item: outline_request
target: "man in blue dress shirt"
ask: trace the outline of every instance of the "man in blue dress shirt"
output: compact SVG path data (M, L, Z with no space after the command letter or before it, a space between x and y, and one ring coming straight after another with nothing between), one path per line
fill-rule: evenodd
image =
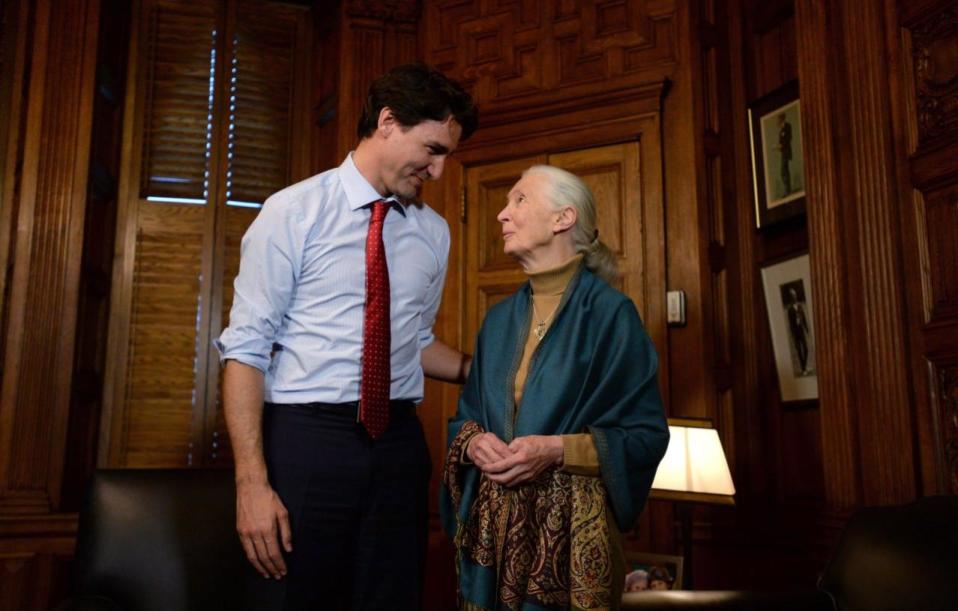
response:
M245 235L229 324L216 343L224 362L223 405L235 457L237 494L237 531L252 567L249 594L251 609L418 609L426 544L429 456L414 405L423 398L423 375L462 383L469 368L469 357L435 339L432 333L446 274L451 235L444 219L417 199L423 182L441 177L445 160L477 127L477 111L469 95L455 82L420 63L395 68L372 83L358 128L359 144L340 166L279 191L267 200ZM359 420L366 293L367 245L373 204L382 199L388 204L381 231L388 271L388 362L388 428L380 435L370 434Z

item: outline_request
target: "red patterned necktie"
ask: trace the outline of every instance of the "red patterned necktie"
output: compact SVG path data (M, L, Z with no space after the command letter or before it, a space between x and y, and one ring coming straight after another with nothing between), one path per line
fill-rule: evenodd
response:
M390 347L391 343L390 320L390 291L388 270L382 236L384 220L391 204L380 200L373 203L366 245L366 299L364 315L361 385L360 390L360 420L372 438L377 439L387 429L389 417L390 383Z

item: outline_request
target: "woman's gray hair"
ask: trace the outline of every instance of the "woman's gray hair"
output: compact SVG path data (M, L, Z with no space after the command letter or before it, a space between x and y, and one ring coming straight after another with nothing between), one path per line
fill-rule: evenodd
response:
M596 223L596 208L593 194L587 185L577 176L565 170L549 165L535 165L525 170L522 175L537 174L547 177L549 191L548 199L554 210L558 211L568 205L573 207L577 214L576 224L572 230L572 236L576 252L584 254L583 261L586 268L611 284L618 278L616 255L599 238Z

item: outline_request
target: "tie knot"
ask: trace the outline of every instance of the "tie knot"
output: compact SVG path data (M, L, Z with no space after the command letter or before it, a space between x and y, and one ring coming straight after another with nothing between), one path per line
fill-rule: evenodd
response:
M372 213L371 222L382 222L390 208L390 203L385 200L378 200L372 203Z

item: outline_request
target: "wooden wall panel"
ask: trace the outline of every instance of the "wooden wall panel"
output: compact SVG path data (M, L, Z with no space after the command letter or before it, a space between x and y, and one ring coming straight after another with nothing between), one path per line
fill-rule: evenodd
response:
M336 94L336 140L334 148L337 153L335 160L331 159L329 167L336 167L358 142L356 129L369 86L373 80L393 66L413 61L418 57L418 27L420 11L419 1L377 0L344 0L341 7L337 40L339 48L332 53L340 65L334 69L338 75ZM315 171L329 169L323 166Z
M815 404L800 410L783 407L777 386L760 271L766 264L807 251L807 228L800 220L756 230L746 108L750 102L797 78L796 27L791 1L696 2L692 16L698 35L691 38L695 95L694 120L697 136L698 178L705 208L699 238L706 241L708 290L703 292L703 312L707 322L698 334L709 370L706 389L711 401L707 414L716 422L736 485L736 507L697 510L693 532L696 588L725 588L760 583L765 587L812 586L824 554L820 539L806 535L828 519L817 510L823 494L820 430ZM742 570L741 559L750 556L749 569Z
M24 126L22 118L27 98L29 63L29 43L30 4L22 0L3 2L0 26L3 32L0 53L3 57L0 75L0 269L9 270L8 262L11 256L11 233L16 224L18 201L16 194L22 150ZM5 353L8 312L7 304L9 295L9 273L2 273L0 277L0 349L0 355Z
M2 404L0 408L0 589L4 608L41 610L54 607L65 593L76 516L60 514L70 408L81 257L87 195L99 5L97 0L62 2L39 0L32 2L3 3L2 11L16 24L14 61L4 69L14 68L13 79L1 79L9 88L3 104L6 140L8 157L2 160L2 230L0 262L4 267Z
M855 85L847 88L847 114L842 123L847 129L843 157L852 163L845 174L843 202L853 202L851 222L857 224L857 253L848 253L853 264L850 275L854 302L868 305L861 316L854 316L852 329L861 334L855 350L858 384L857 397L869 405L869 410L859 410L860 434L867 443L861 444L863 471L863 500L867 503L905 502L915 497L914 462L901 450L913 447L914 441L909 402L909 372L899 364L907 340L901 322L904 318L900 236L898 228L895 172L888 92L889 86L885 47L884 16L881 3L856 3L842 5L841 20L848 25L843 42L846 73L856 75Z
M103 399L102 395L106 366L106 337L108 333L110 296L117 211L117 190L120 163L126 64L130 22L130 7L127 0L101 0L101 6L90 161L88 197L84 230L74 359L74 374L66 455L71 458L64 463L63 510L72 511L80 507L85 491L88 476L96 463L98 434Z
M709 211L706 205L705 159L702 153L706 118L701 109L705 99L701 90L701 41L707 34L700 19L700 10L708 4L683 2L675 4L677 63L671 76L662 118L664 187L667 252L667 289L687 292L687 324L668 329L669 373L670 386L668 393L669 413L673 416L699 417L719 420L713 351L711 284L709 273ZM671 527L671 517L662 517Z
M93 0L54 7L48 2L37 2L23 158L17 206L17 230L12 259L12 281L9 294L2 399L4 408L0 428L0 507L16 506L25 511L45 512L57 507L69 408L75 318L86 191L98 6ZM77 57L76 62L58 62L52 58Z
M928 264L924 276L927 299L931 308L926 319L926 324L945 323L958 318L958 241L953 231L958 225L958 184L953 183L944 187L929 189L923 193L920 215L924 222L922 233L924 238L922 246Z
M926 0L918 3L888 2L885 13L899 17L901 26L890 35L895 52L897 95L892 97L894 117L899 127L896 134L901 230L905 253L904 264L906 269L913 393L922 493L958 493L958 373L958 250L955 238L958 233L958 136L958 65L954 61L958 48L958 3L953 0Z
M826 497L836 507L903 502L947 487L948 476L941 403L940 371L948 369L955 356L955 317L950 303L955 284L953 237L957 231L953 185L958 179L953 163L956 137L953 119L956 98L951 58L958 45L954 32L955 2L798 3L797 7L802 98L807 121L809 208L815 306L819 321L822 377L820 381ZM850 312L850 302L867 306Z
M72 562L69 555L27 552L0 552L0 590L3 594L0 600L0 609L7 611L47 611L54 608L66 598Z
M829 468L825 475L826 494L831 504L850 508L860 502L859 465L854 453L858 440L854 425L851 360L853 350L848 335L850 311L845 307L851 298L846 285L846 263L842 252L843 248L838 159L836 127L830 119L834 108L830 95L830 69L834 68L827 35L825 9L821 3L797 2L796 18L800 25L798 39L800 89L803 103L803 125L805 141L814 153L806 158L806 174L815 179L807 181L809 232L817 237L816 255L811 259L815 311L821 313L817 318L819 354L819 402L823 407L823 448Z
M499 121L502 109L577 98L599 90L603 92L642 85L670 73L677 59L677 37L675 7L668 0L615 2L588 0L576 3L541 0L534 2L509 2L502 0L486 3L447 0L427 3L424 9L425 56L428 61L464 83L483 107L485 124Z
M734 340L732 362L733 391L737 396L731 416L734 435L732 439L723 436L723 444L729 441L726 451L737 487L763 497L767 486L761 418L763 403L753 390L759 389L760 369L757 334L751 331L764 319L754 305L758 302L759 285L751 264L755 259L756 245L748 238L754 230L754 217L741 211L751 209L751 174L747 163L741 162L749 157L747 114L732 110L746 107L748 75L745 58L750 57L742 1L727 3L724 20L717 14L715 26L718 32L716 50L724 55L725 71L716 71L722 81L730 85L722 97L728 105L724 123L727 137L722 140L722 150L726 160L723 177L726 259L729 276L730 308L737 312L730 321L728 332Z
M933 413L935 428L938 432L937 445L939 449L937 469L938 490L944 493L953 494L958 493L958 360L950 363L942 363L940 367L932 367L935 393L933 399L935 406Z

